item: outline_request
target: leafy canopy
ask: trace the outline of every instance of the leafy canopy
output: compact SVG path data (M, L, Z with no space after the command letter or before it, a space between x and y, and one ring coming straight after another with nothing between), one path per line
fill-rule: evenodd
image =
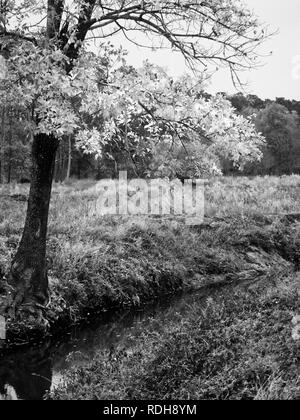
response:
M59 138L73 133L77 140L77 145L87 152L100 154L104 145L120 132L120 127L130 127L130 119L137 115L148 119L147 128L152 145L158 145L159 154L164 161L170 152L178 155L184 150L193 152L199 161L208 159L209 167L215 168L219 155L229 156L241 167L245 161L259 158L262 139L248 120L236 115L228 102L221 96L209 99L203 97L204 82L200 72L194 79L185 75L175 82L162 69L146 63L142 69L131 71L126 64L124 51L102 41L98 45L98 53L92 52L88 42L90 37L107 38L118 32L131 39L136 30L151 38L147 46L164 48L168 46L181 52L190 64L206 66L209 62L225 64L230 68L233 78L237 77L237 70L253 65L257 57L255 49L266 37L264 30L242 2L236 0L188 1L78 1L65 1L55 0L41 1L2 1L0 28L0 45L6 60L7 71L3 71L0 90L0 102L16 103L30 112L28 126L32 133L45 133Z

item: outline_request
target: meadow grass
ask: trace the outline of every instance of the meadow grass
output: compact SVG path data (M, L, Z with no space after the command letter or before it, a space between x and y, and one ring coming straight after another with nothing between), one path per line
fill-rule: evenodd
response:
M90 313L116 308L141 305L164 295L197 289L212 284L244 281L267 280L276 275L285 276L298 266L300 254L300 224L286 225L273 215L298 212L300 197L300 176L281 177L249 178L218 178L207 181L205 189L205 215L208 226L189 227L179 218L155 218L147 216L134 217L126 216L100 216L91 210L98 197L97 182L86 180L54 185L50 213L47 256L51 293L51 304L46 315L51 325L68 324L81 321ZM4 284L11 260L17 248L24 222L28 187L23 185L0 186L0 286Z
M205 306L194 304L187 312L166 323L162 317L155 320L155 326L142 334L129 353L119 348L112 353L102 352L90 365L70 372L65 379L65 383L49 397L56 399L299 399L299 346L292 322L299 313L299 299L300 223L281 219L283 215L299 213L300 205L300 176L285 177L243 178L218 178L207 181L205 189L205 222L203 226L189 227L179 218L171 218L100 216L91 211L97 196L97 183L87 180L54 186L50 214L47 257L51 290L51 304L46 315L53 329L62 324L70 324L84 320L88 314L117 308L140 305L165 295L194 290L210 285L229 284L229 292L219 289ZM3 290L11 259L16 250L24 222L28 186L0 187L0 285Z
M199 400L295 400L300 398L299 341L294 341L292 333L293 329L292 318L299 309L299 275L275 282L266 289L259 284L247 290L239 289L224 291L216 298L208 298L205 306L194 303L184 314L175 316L173 321L165 323L163 317L155 319L153 327L143 332L130 350L119 348L113 352L105 351L99 352L94 361L87 366L72 370L65 376L64 381L48 398L59 400L116 400L152 400L184 400L188 399Z

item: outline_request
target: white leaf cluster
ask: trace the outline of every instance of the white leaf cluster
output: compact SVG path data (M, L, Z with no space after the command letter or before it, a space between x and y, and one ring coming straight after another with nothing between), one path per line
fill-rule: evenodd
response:
M259 159L261 155L260 148L263 142L262 136L258 134L250 121L236 114L228 101L219 95L207 99L203 93L205 86L202 79L194 79L189 76L183 76L177 80L170 78L163 69L146 62L140 70L130 69L124 62L124 56L121 50L114 49L110 44L102 46L102 53L97 55L84 50L70 73L66 71L68 60L60 50L42 48L26 43L16 45L10 58L7 62L7 71L0 87L0 99L22 107L30 111L32 132L50 134L60 138L72 134L76 137L77 145L85 152L101 156L103 146L110 141L122 127L134 142L138 144L140 140L138 135L131 127L131 121L138 116L145 118L145 128L155 144L161 143L164 153L160 152L162 156L170 153L171 148L178 152L184 141L204 168L210 168L213 173L218 172L218 160L220 156L230 158L241 169L246 162Z

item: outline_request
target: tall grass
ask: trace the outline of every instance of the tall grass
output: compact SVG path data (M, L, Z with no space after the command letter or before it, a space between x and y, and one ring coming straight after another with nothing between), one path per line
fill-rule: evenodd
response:
M54 324L65 319L67 323L81 320L87 313L122 306L136 306L162 295L202 287L214 283L269 278L276 272L286 274L299 262L299 248L300 234L299 225L286 226L274 218L267 221L265 215L296 213L300 207L300 176L278 178L270 177L249 179L245 178L219 178L208 181L205 188L205 213L207 226L188 227L181 218L141 216L101 216L94 211L99 192L98 182L87 180L54 185L50 211L47 258L52 296L52 302L48 315L49 321ZM28 185L0 186L0 278L5 278L12 257L17 247L24 223Z
M101 216L93 210L98 197L98 184L91 180L54 185L50 213L47 255L51 292L51 304L46 315L53 328L63 323L79 322L90 313L125 306L137 306L166 294L172 294L209 285L223 283L247 285L245 289L232 289L228 294L221 292L216 300L209 300L205 311L196 304L185 314L166 324L162 318L155 321L160 334L144 332L130 353L118 349L113 353L102 353L90 366L71 372L66 379L66 384L51 396L57 399L138 399L144 398L246 399L299 399L299 343L292 338L292 320L299 311L299 276L295 273L300 261L300 223L282 221L283 214L300 212L300 176L285 177L243 178L219 178L207 181L205 189L205 222L203 226L188 227L181 218L138 216ZM10 262L16 250L24 223L28 186L0 186L0 289L4 285Z
M273 400L277 399L294 400L300 398L299 343L292 339L292 317L299 309L299 276L278 282L267 288L255 287L250 290L230 290L224 294L220 293L216 299L209 298L205 307L195 304L187 311L166 324L162 318L156 319L153 327L143 333L130 350L118 349L113 352L101 352L89 366L71 370L65 377L63 384L51 394L52 399L102 399L106 400L123 399L153 399L242 400Z

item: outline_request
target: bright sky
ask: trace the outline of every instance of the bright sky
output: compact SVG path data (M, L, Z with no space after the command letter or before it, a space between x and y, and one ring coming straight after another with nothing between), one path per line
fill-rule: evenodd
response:
M263 98L272 98L283 96L287 98L300 100L300 0L287 0L284 2L281 0L243 0L248 4L250 9L253 9L263 22L267 22L273 30L279 30L279 34L265 43L263 49L265 53L273 51L273 55L264 59L264 67L246 72L242 74L242 78L247 84L246 90ZM186 70L184 60L177 54L167 51L153 52L125 44L124 47L130 51L129 56L129 61L136 66L140 66L147 57L150 61L168 68L169 72L175 76L185 72ZM232 84L229 74L221 69L213 78L209 91L214 92L218 92L223 91L232 93L236 91Z

